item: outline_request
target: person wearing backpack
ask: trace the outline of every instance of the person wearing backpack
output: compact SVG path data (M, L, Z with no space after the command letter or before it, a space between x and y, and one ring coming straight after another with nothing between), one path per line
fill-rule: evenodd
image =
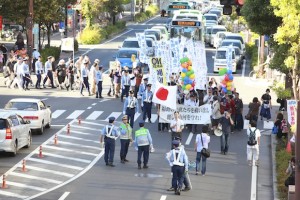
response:
M260 139L261 135L260 131L257 127L256 121L252 120L251 122L250 120L250 125L247 131L248 140L247 143L247 158L249 166L252 166L252 160L254 159L256 167L257 165L258 167L259 151Z
M281 139L283 135L282 128L282 122L284 118L283 114L282 113L278 113L276 119L274 123L274 126L278 127L277 128L277 134L276 134L278 139Z

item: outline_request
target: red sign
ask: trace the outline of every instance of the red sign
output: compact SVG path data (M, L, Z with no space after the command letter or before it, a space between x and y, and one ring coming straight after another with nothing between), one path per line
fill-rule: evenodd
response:
M0 17L0 30L2 31L3 22L2 17L1 15Z

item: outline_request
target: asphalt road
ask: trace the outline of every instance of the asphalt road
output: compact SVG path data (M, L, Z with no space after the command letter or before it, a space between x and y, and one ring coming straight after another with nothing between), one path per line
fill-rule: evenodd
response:
M157 120L156 109L152 110L154 124L145 123L152 134L156 151L150 155L149 169L138 170L136 162L137 153L132 146L129 151L128 158L130 162L123 165L119 161L120 141L116 140L115 162L116 168L106 167L103 158L103 151L98 142L100 131L106 123L107 118L113 115L117 117L117 122L120 122L123 104L118 99L108 98L101 100L90 97L79 97L79 92L70 92L47 89L42 91L32 90L24 92L5 89L2 84L1 89L0 107L3 107L8 100L19 96L26 97L26 95L43 99L47 105L51 105L52 112L56 114L51 128L46 130L43 135L34 135L32 148L26 149L21 149L16 157L10 158L4 154L0 154L0 175L10 170L11 174L7 177L9 189L0 189L0 199L29 199L33 197L40 200L49 200L58 199L66 192L70 192L66 199L74 200L91 199L130 199L135 200L147 199L151 200L160 199L193 199L197 198L213 200L221 199L236 200L250 199L251 177L251 170L246 161L246 130L231 134L229 155L220 155L220 139L215 136L211 136L210 148L213 153L207 162L207 173L204 177L194 175L194 170L189 171L193 188L190 192L182 192L182 196L176 196L172 193L165 190L171 186L171 179L170 168L165 159L165 153L169 151L170 143L170 133L166 132L161 133L157 132ZM149 22L137 25L130 25L124 33L114 39L108 41L104 44L92 47L87 54L92 60L99 58L104 66L108 65L119 46L125 38L152 26L152 25L165 23L165 18L156 18ZM260 96L265 89L260 82L252 83L240 76L240 70L234 79L246 106L253 96ZM190 160L195 160L196 154L193 150L193 145L196 135L190 134L185 130L183 136L183 142ZM213 64L211 58L214 53L214 49L208 48L207 53L208 72L211 73ZM20 162L25 156L28 167L28 172L20 172ZM42 144L44 148L44 158L39 158L37 149ZM54 134L58 134L58 145L54 145ZM71 124L71 132L67 135L66 124ZM134 129L137 130L137 122L141 120L141 116L137 116ZM80 125L77 120L79 116L82 120ZM263 128L263 122L259 123L259 128Z

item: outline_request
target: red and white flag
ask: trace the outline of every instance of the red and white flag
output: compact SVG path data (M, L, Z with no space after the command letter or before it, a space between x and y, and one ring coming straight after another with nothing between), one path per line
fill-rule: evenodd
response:
M162 105L170 108L176 110L177 94L176 96L177 90L177 86L165 86L158 82L157 81L155 88L155 90L152 101L155 103L160 104Z

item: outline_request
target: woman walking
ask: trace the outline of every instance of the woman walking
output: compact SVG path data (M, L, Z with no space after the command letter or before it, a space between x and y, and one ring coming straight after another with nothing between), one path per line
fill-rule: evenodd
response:
M208 145L210 141L210 136L206 133L208 133L208 126L206 125L205 124L202 128L202 133L198 134L197 134L195 143L194 147L196 152L197 152L196 157L196 175L198 175L200 167L200 162L202 161L201 175L204 176L205 176L206 170L206 160L207 158L201 154L202 149L204 148L208 149Z

